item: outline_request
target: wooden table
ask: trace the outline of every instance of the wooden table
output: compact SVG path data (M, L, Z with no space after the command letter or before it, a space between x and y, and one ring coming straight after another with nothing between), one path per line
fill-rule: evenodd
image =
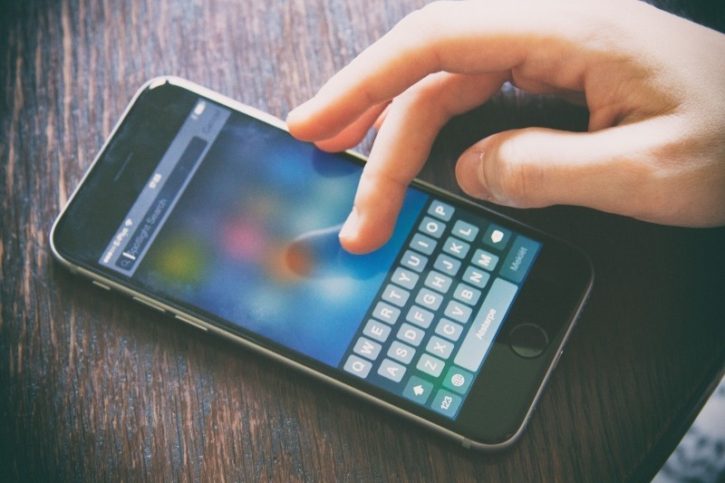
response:
M697 230L661 227L581 209L561 208L519 212L514 215L575 242L592 255L597 274L594 292L560 364L520 444L498 455L474 453L349 396L217 338L202 334L74 277L52 261L48 245L49 227L135 90L149 77L166 73L180 75L279 116L310 96L323 81L421 1L347 1L35 0L3 3L0 19L0 205L0 419L0 480L265 480L612 481L647 478L664 459L723 365L724 318L725 229ZM529 124L581 127L586 113L549 100L531 102L509 94L461 120L444 132L423 177L456 191L449 166L463 143L493 129Z

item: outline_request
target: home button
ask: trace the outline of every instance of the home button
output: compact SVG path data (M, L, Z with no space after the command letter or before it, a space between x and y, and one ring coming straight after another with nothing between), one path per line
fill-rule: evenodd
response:
M509 336L510 345L513 351L518 355L525 358L534 358L539 356L545 349L549 342L548 334L538 325L530 323L522 323L513 328Z

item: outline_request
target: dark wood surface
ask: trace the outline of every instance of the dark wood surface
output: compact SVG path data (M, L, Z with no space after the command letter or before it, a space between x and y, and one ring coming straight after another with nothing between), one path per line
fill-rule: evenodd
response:
M521 212L514 215L578 244L593 257L597 277L593 293L560 364L522 440L510 450L495 454L478 454L225 341L202 334L71 275L52 261L47 241L50 226L135 90L149 77L167 73L182 76L279 116L312 94L323 81L421 1L345 1L20 0L0 3L0 414L0 480L159 480L245 480L616 481L642 477L659 463L723 363L724 317L725 230L671 229L571 207ZM581 127L586 113L549 100L526 102L515 96L504 96L446 130L423 177L455 190L450 167L460 143L491 129L528 124Z

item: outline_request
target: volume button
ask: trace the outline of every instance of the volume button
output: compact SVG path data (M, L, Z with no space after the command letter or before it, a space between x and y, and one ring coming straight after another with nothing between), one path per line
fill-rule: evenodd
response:
M208 330L207 327L180 314L175 314L174 317L179 320L187 324L192 326L205 332Z
M98 281L94 280L92 280L91 283L96 286L100 288L105 290L110 291L111 289L110 287Z
M164 307L159 306L152 302L140 298L133 295L132 299L142 304L152 308L163 313L167 311L163 308Z

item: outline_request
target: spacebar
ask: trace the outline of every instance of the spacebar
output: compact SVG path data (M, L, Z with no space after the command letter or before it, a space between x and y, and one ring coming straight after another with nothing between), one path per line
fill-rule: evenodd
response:
M487 354L506 314L518 290L518 286L499 278L494 281L461 346L454 360L455 364L472 372L477 371Z

